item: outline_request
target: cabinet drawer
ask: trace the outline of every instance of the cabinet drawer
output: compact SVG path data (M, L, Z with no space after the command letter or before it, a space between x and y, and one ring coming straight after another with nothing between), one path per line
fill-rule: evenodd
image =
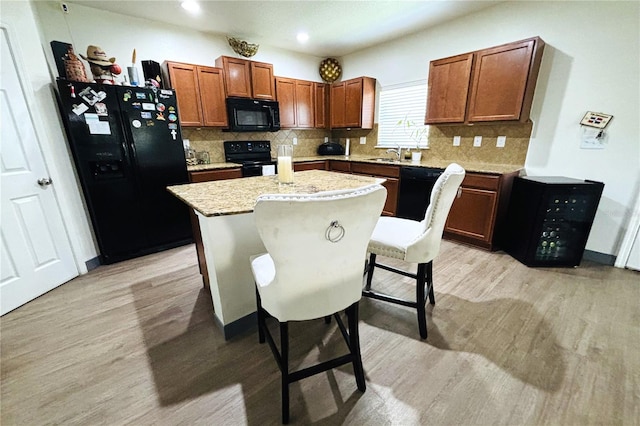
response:
M345 172L351 172L351 163L347 161L330 161L330 170L334 171Z
M392 177L396 177L396 178L400 176L400 168L397 166L380 165L376 164L358 163L351 163L351 172L354 173L364 174L377 176Z
M308 162L294 163L294 171L315 170L326 170L326 162L322 160L318 161L312 161Z
M190 182L193 183L203 182L215 180L220 180L238 178L242 178L242 172L240 168L233 168L231 169L226 169L214 170L191 172L189 173L190 177Z
M499 186L500 176L496 175L487 175L481 174L467 173L462 183L462 187L467 187L483 189L492 190L497 190Z

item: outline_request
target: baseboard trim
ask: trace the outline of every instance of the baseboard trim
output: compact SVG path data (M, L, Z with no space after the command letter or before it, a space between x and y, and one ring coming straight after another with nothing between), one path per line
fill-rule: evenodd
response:
M616 258L616 256L597 252L589 250L585 250L583 254L583 260L586 260L605 265L610 266L614 266Z
M223 332L225 340L229 340L234 337L244 333L253 329L257 329L257 312L254 312L241 318L226 325L222 324L218 318L214 316L215 322Z
M95 257L91 259L90 259L85 262L85 265L87 269L87 273L88 272L98 267L101 263L99 257Z

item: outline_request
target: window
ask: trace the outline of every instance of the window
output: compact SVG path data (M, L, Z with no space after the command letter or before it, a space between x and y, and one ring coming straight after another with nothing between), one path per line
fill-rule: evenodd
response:
M424 123L426 108L427 81L424 80L408 83L390 86L381 89L380 94L378 125L378 147L416 147L416 143L423 148L429 147L426 132L427 127Z

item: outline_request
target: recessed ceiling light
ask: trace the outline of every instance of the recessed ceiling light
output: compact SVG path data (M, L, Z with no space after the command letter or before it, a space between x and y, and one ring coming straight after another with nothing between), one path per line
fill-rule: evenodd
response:
M309 35L305 32L301 32L297 34L297 38L298 42L303 43L307 42L309 38Z
M182 1L181 6L186 10L192 13L196 13L200 11L200 7L198 3L196 1L190 0L184 0L186 1Z

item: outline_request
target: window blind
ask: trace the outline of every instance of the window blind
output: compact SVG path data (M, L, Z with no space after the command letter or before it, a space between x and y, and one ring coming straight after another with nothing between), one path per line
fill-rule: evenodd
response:
M378 147L415 147L418 142L420 147L424 148L428 147L428 142L426 132L427 127L424 123L426 110L427 80L413 82L399 85L389 86L381 89L380 93L378 127Z

